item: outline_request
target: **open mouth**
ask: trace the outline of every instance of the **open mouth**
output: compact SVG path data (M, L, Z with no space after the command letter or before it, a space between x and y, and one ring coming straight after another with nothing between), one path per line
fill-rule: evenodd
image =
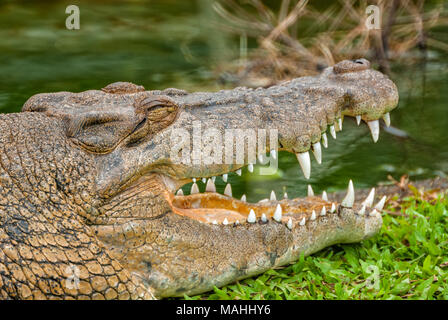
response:
M331 201L325 191L320 195L315 195L310 184L308 188L308 196L303 198L288 199L286 192L279 198L273 191L269 198L261 200L256 203L248 203L244 194L239 200L232 196L232 185L228 183L229 175L243 175L242 167L237 170L225 173L218 177L203 177L191 178L188 183L192 182L189 192L184 191L186 187L179 189L175 195L171 194L170 202L174 213L208 224L227 226L235 226L247 224L254 224L281 223L291 230L297 226L303 226L309 221L313 221L325 216L338 213L341 207L352 208L356 214L367 217L380 215L386 200L385 196L374 205L375 195L374 187L365 200L355 204L355 191L352 181L349 182L347 194L341 202ZM311 144L310 150L300 153L296 153L297 160L305 178L309 180L311 173L311 161L310 151L313 153L315 160L319 165L322 161L322 148L328 148L328 139L327 132L322 132L320 141ZM366 121L371 133L374 143L378 140L380 128L379 120ZM335 140L337 132L342 131L342 116L333 124L328 126L329 135ZM221 179L226 186L222 194L217 193L216 179ZM390 126L390 117L388 112L382 116L386 126ZM281 148L277 151L273 149L270 153L270 157L278 157L278 151L291 151ZM254 172L254 164L246 164L244 172ZM362 116L356 116L356 122L360 126ZM201 194L200 189L205 190Z

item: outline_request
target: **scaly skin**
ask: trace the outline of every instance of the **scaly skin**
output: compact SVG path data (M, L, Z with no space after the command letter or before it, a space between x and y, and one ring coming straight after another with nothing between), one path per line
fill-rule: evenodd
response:
M296 260L302 253L308 255L332 244L356 242L374 235L381 227L382 217L371 210L360 216L360 204L347 207L338 204L335 212L312 217L313 210L319 213L322 207L330 208L331 203L316 197L251 204L215 193L174 196L173 192L193 178L217 176L242 167L248 163L218 164L174 164L169 156L173 146L169 138L174 129L192 130L193 121L201 121L202 129L215 128L221 132L226 129L279 129L279 139L266 147L297 153L305 152L321 139L321 134L340 117L361 115L364 121L376 120L396 106L398 99L397 87L385 76L370 69L368 61L361 59L354 61L344 61L325 70L320 76L299 78L267 89L238 88L214 93L187 93L181 90L147 91L142 87L127 83L114 83L99 91L93 90L80 93L65 92L35 95L26 102L20 114L0 115L0 295L2 299L51 298L119 298L144 299L200 293ZM259 219L264 212L268 217L268 222L247 223L246 219L251 208ZM79 270L79 288L67 287L67 278L73 275L73 267ZM283 209L282 221L278 222L271 219L278 203ZM231 224L223 225L224 216Z

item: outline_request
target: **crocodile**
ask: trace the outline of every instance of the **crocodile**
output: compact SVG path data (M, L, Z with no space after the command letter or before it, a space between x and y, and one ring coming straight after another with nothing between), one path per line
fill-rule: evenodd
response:
M359 242L376 234L382 226L381 212L385 198L376 203L373 192L362 202L356 200L352 181L342 202L330 201L327 195L315 196L311 189L307 197L277 200L274 195L265 201L254 203L232 197L231 186L227 185L223 194L216 192L215 178L227 180L229 174L252 171L256 161L275 163L281 151L296 154L305 178L310 178L312 154L320 164L322 158L322 146L328 145L327 130L333 136L342 129L342 119L348 116L367 123L375 142L378 138L381 117L389 124L389 112L398 105L398 89L386 75L372 69L366 59L343 60L325 70L318 76L298 78L266 88L238 88L213 92L189 92L172 88L148 91L144 87L128 82L113 83L100 90L90 90L78 93L64 92L36 94L26 101L20 113L0 114L0 299L148 299L197 294L237 281L295 261L302 255L309 255L333 244ZM256 160L248 148L240 149L233 141L229 144L230 156L243 155L239 159L229 159L229 153L210 148L215 157L211 161L201 153L207 147L220 145L212 139L226 137L228 130L253 130L261 137L260 129L276 134L273 139L257 140ZM194 132L198 124L203 132L214 132L211 142ZM191 151L196 138L201 148Z

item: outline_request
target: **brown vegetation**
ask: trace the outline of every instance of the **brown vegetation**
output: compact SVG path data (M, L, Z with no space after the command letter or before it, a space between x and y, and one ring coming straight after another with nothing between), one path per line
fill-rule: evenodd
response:
M369 1L339 0L326 9L315 9L309 0L282 0L277 13L260 0L237 1L233 0L219 0L214 6L216 11L223 19L222 27L229 32L240 36L242 41L240 58L234 71L238 82L248 85L267 85L289 78L318 73L322 68L344 59L366 57L378 65L381 71L389 73L389 61L413 62L425 56L427 47L448 52L448 44L437 39L437 32L433 32L434 28L448 25L448 16L443 4L425 4L425 0L385 0ZM374 3L380 8L381 18L381 28L377 30L366 28L366 7ZM257 47L247 52L247 39L256 39Z

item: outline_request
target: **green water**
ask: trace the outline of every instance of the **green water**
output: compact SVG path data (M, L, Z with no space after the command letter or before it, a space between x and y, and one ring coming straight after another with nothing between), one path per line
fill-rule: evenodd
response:
M222 87L216 83L216 65L237 58L239 53L238 40L224 35L216 25L216 20L208 0L196 1L135 1L76 1L81 11L81 30L72 31L65 29L65 8L72 1L0 1L0 112L17 112L30 96L39 92L78 91L102 87L114 81L129 81L143 85L148 89L160 89L174 87L190 90L216 90ZM391 113L392 125L406 132L409 137L401 138L382 131L378 144L373 144L366 125L358 126L350 119L344 120L344 129L334 141L329 135L329 149L324 149L322 166L312 160L312 175L310 181L316 192L341 190L351 177L357 187L368 187L387 180L388 174L398 179L403 173L417 179L448 174L448 58L441 54L431 53L427 62L411 66L393 66L392 77L399 87L400 101L398 108ZM293 155L281 152L279 173L272 176L261 176L244 172L243 177L230 176L235 196L248 195L248 200L255 201L268 197L272 188L279 195L285 187L290 197L304 196L307 184ZM216 186L221 193L225 187L219 177Z

